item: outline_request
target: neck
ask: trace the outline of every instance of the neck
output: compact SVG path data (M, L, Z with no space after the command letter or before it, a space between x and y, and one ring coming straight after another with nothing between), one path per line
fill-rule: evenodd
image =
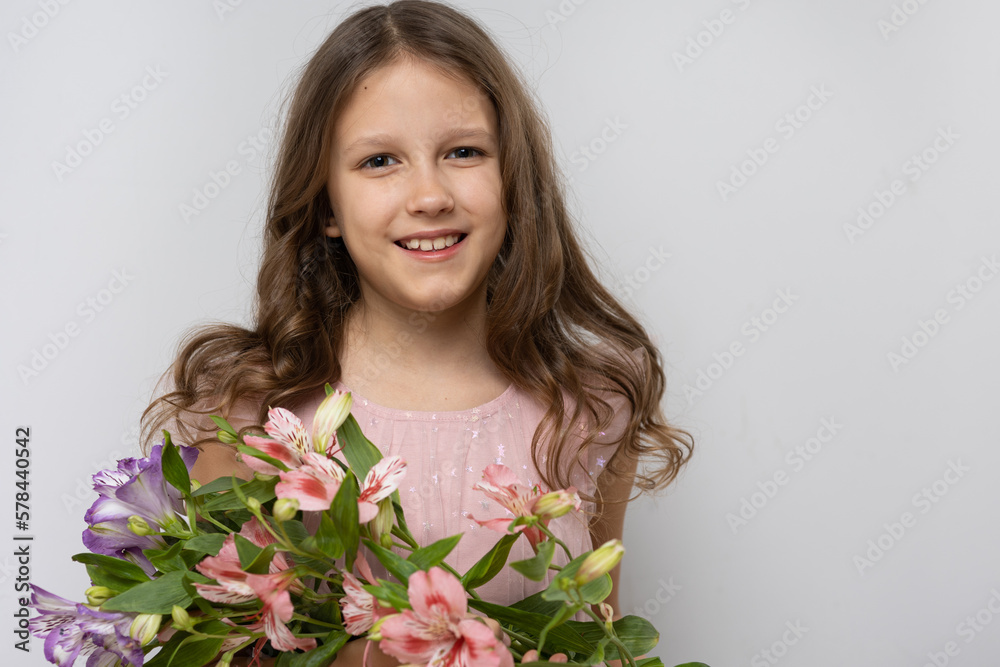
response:
M505 385L502 376L489 357L484 340L486 317L485 286L463 302L435 312L414 311L382 300L364 300L351 308L346 321L345 340L342 357L342 381L353 390L377 401L379 397L415 395L438 391L453 394L456 387L470 384Z

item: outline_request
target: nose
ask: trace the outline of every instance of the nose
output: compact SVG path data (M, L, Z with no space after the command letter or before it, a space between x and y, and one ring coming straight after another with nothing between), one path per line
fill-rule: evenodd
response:
M413 170L412 181L412 187L407 207L409 213L414 216L421 215L432 217L451 211L455 205L450 185L438 165L434 164L428 164Z

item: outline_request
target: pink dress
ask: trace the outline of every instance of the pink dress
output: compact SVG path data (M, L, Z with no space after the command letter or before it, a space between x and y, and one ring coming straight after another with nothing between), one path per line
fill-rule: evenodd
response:
M478 525L472 517L483 520L511 515L473 487L489 464L502 463L514 471L524 484L533 485L541 482L530 455L531 439L546 410L529 395L512 385L499 396L486 404L466 410L432 412L399 410L379 405L354 393L352 411L366 437L386 455L399 455L407 462L407 472L399 490L409 529L422 546L458 533L464 535L446 562L463 574L493 547L502 534ZM596 479L614 450L615 432L620 433L626 416L620 412L601 441L606 444L592 448L585 461L585 470L579 465L571 475L572 484L583 493L594 494ZM492 581L476 590L487 601L508 605L545 588L549 582L533 582L507 567ZM572 513L552 521L548 527L567 544L575 557L594 548L584 514ZM293 410L311 431L313 416L322 394ZM534 552L524 536L514 544L507 563L532 557ZM558 548L554 562L563 565L567 558ZM368 556L377 576L385 576L378 563ZM334 387L346 392L349 388L338 381ZM583 509L593 511L593 505L585 502Z

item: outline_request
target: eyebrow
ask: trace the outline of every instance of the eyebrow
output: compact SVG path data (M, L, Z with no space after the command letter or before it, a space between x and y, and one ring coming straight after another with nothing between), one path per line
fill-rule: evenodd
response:
M494 141L494 137L492 133L482 128L474 127L469 127L465 128L458 128L445 134L442 140L447 140L470 139L489 142ZM344 149L345 153L352 151L359 148L370 146L378 146L394 142L396 139L392 135L384 133L379 133L359 138Z

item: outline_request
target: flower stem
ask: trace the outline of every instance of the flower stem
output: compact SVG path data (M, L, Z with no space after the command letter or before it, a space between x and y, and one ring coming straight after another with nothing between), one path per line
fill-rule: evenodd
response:
M310 617L295 613L293 613L293 619L298 620L312 624L328 627L332 629L343 630L343 627L323 621L318 620Z
M636 667L635 659L613 631L607 627L606 623L592 610L590 606L585 604L582 610L593 618L603 630L605 634L617 648L621 657L625 659L631 667Z
M573 556L565 543L556 537L553 532L540 522L535 525L560 547L561 547L566 554L568 561L573 560Z
M513 639L514 639L530 647L535 648L537 647L537 643L532 640L531 639L512 630L509 630L501 626L504 632Z
M206 512L198 512L197 516L209 522L227 533L233 532L230 528L213 518L210 513Z

